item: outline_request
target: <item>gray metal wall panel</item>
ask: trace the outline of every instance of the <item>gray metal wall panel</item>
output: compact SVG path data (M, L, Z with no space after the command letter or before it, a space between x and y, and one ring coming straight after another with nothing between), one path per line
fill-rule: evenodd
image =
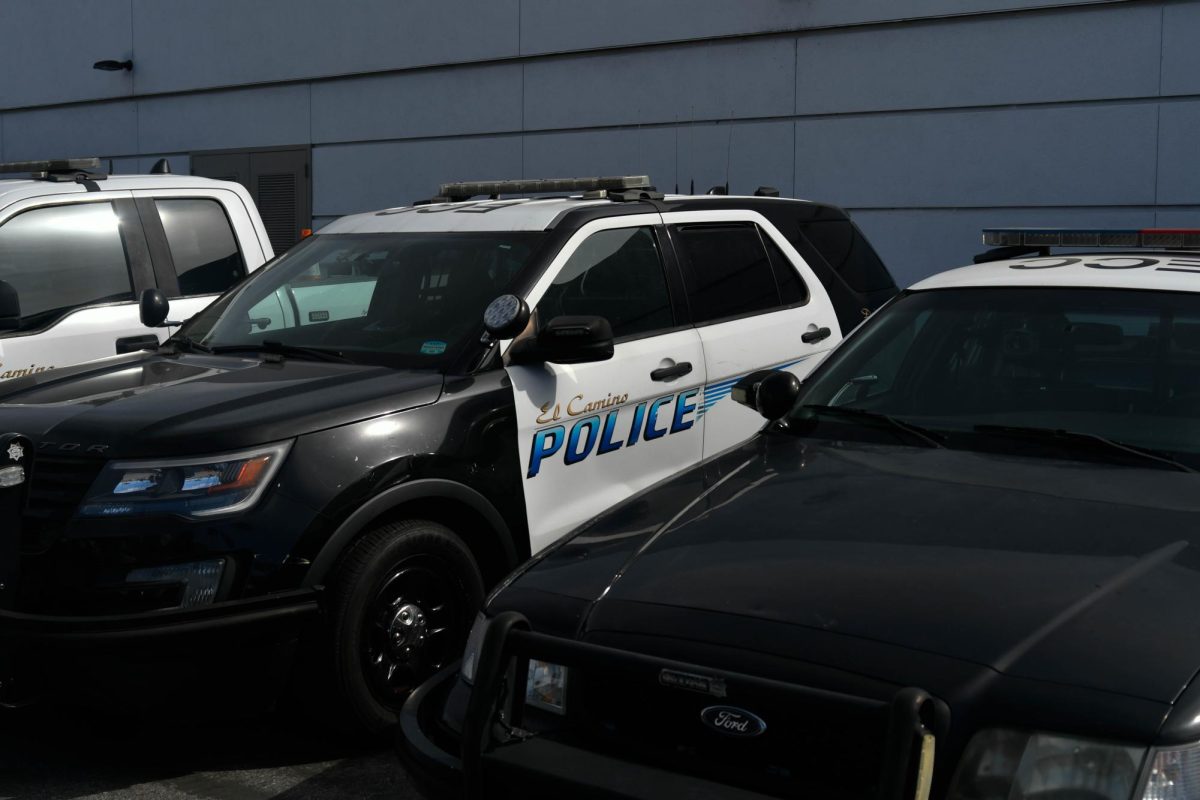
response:
M518 47L518 0L456 0L452 2L377 0L331 3L324 0L133 0L137 54L136 89L144 93L346 74L430 64L489 59L516 55Z
M142 152L164 152L300 144L310 142L309 86L291 85L144 99L139 102L139 133Z
M524 136L524 177L584 176L632 174L649 174L660 188L673 187L676 181L676 132L674 127L658 127L531 134Z
M788 120L775 122L706 124L679 127L680 156L678 185L681 191L689 191L694 184L695 192L704 193L714 186L725 184L727 171L731 194L752 194L759 186L775 186L784 197L793 195L794 147L794 122ZM661 189L674 190L675 186L659 184Z
M1077 208L922 210L851 211L851 215L875 247L900 286L906 286L937 272L969 264L973 255L988 250L981 242L981 230L987 227L1019 226L1040 227L1149 227L1155 224L1154 208L1112 207L1081 209Z
M129 58L133 48L129 0L5 0L0 6L0 28L4 39L0 57L0 108L4 108L126 96L132 93L133 83L130 72L105 72L92 69L92 63L106 59L123 60Z
M1197 46L1197 33L1200 29L1200 3L1166 3L1160 11L1163 17L1162 64L1162 91L1163 95L1200 93L1200 50Z
M656 122L686 122L692 119L721 119L792 114L794 103L794 43L787 38L774 38L751 41L676 46L651 50L552 59L527 63L525 70L525 127L530 130Z
M1159 120L1157 202L1163 204L1191 204L1200 200L1200 136L1200 101L1162 103L1158 110ZM1200 226L1200 219L1196 219L1193 226Z
M1000 17L976 17L950 21L881 28L861 28L799 36L798 42L796 107L801 114L1013 104L1069 100L1105 99L1153 95L1158 91L1161 9L1155 6L1139 5Z
M1113 2L1109 0L973 0L968 4L958 0L797 0L653 0L605 0L601 2L550 0L522 0L521 43L522 54L533 54L796 29L999 11Z
M1143 104L1054 108L1013 108L967 112L935 112L803 120L796 122L796 192L852 207L904 207L1086 205L1131 205L1154 204L1155 186L1156 115Z
M519 136L465 137L452 139L325 146L313 147L313 178L314 216L332 216L408 204L415 200L434 196L442 182L483 178L519 176L521 167L521 144Z
M117 101L103 103L9 112L4 114L3 160L9 161L64 157L81 157L130 154L137 152L137 109L135 101Z
M521 130L522 67L518 64L499 64L482 67L467 67L419 73L404 73L316 83L312 86L312 142L338 142Z

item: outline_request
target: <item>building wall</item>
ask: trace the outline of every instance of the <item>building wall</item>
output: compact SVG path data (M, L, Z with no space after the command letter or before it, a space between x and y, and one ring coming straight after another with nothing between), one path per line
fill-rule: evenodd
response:
M1200 48L1200 2L1185 0L348 0L4 0L0 16L0 161L94 154L112 159L116 171L145 171L160 155L171 155L174 171L186 171L188 153L207 150L311 143L316 225L342 214L401 204L433 194L439 182L458 179L648 173L662 189L703 190L727 180L735 193L773 184L785 194L832 202L850 209L903 284L964 261L980 250L978 230L988 225L1200 226ZM94 60L133 58L133 73L93 71Z

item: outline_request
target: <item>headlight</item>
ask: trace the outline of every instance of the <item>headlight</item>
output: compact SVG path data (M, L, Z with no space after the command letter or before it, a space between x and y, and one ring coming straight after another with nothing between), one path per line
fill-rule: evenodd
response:
M181 459L113 462L107 465L93 484L80 509L80 517L121 517L172 514L195 518L240 512L252 507L266 490L277 473L290 447L290 442L232 454Z
M1143 800L1195 800L1200 797L1200 745L1193 745L1186 747L1156 749L1142 797Z
M1133 793L1146 752L1144 748L1124 746L1045 733L1002 730L984 730L971 740L960 764L949 797L953 800L1031 800L1035 798L1086 797L1102 800L1127 800Z
M476 618L468 636L464 651L460 672L463 679L468 685L473 685L480 651L482 644L487 622L487 618L483 613L479 613Z
M525 701L527 705L557 714L565 714L565 695L567 676L567 667L533 659L529 661Z

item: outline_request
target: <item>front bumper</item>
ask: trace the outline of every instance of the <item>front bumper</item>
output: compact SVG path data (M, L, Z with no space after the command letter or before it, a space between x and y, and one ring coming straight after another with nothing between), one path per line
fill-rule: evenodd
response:
M104 617L53 617L0 610L0 706L23 705L41 699L62 699L138 711L225 708L229 703L258 710L271 704L278 695L279 678L291 668L300 639L319 614L318 593L311 589L193 608Z
M450 733L442 723L443 708L458 682L457 665L438 674L412 694L400 717L399 755L427 791L463 793L470 798L520 796L531 798L587 797L638 800L665 797L763 799L792 793L782 787L740 786L627 752L617 753L590 746L588 735L536 735L522 729L523 692L511 689L523 686L522 660L535 658L566 666L571 671L588 670L609 686L681 688L666 681L666 676L703 677L719 685L719 700L700 697L695 703L723 703L743 697L778 700L781 711L797 703L821 704L885 724L877 790L873 793L884 800L929 797L935 739L946 735L949 711L944 704L918 689L903 689L882 701L767 680L534 633L521 615L508 611L488 621L460 736ZM566 726L586 721L572 715L569 699ZM573 676L567 687L568 699L581 686Z

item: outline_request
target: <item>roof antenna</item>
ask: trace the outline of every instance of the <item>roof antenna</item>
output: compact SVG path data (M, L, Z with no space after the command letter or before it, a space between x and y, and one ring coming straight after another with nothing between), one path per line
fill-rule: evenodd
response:
M727 155L726 164L725 187L725 194L729 195L729 179L730 171L731 149L733 126L733 110L731 109L729 120L729 127L727 139Z
M675 194L679 194L679 140L678 117L677 115L675 126L675 165L676 169L675 176Z

